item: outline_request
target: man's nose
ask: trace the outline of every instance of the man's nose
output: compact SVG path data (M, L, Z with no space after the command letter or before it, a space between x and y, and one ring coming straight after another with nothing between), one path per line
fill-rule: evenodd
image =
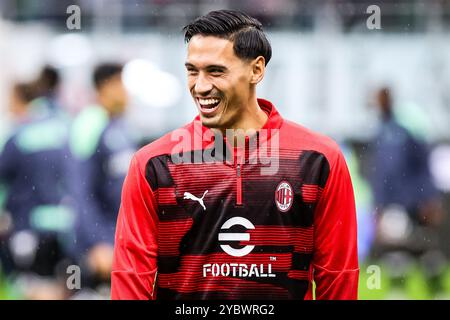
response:
M206 95L212 90L213 86L212 84L204 75L200 74L197 79L195 84L195 88L194 88L196 93L202 95Z

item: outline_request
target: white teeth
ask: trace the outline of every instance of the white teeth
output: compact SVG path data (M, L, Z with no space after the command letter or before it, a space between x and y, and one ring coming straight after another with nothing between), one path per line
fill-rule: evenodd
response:
M205 105L210 105L214 104L219 103L220 100L218 99L198 99L200 104Z

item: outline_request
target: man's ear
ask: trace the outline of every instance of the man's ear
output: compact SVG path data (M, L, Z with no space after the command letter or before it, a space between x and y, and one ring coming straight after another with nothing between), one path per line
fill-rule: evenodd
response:
M265 73L265 58L262 56L258 56L258 57L254 59L251 63L252 69L251 84L256 84L260 82L263 78Z

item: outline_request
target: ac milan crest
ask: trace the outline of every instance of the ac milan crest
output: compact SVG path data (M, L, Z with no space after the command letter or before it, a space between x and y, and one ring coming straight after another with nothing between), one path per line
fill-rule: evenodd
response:
M290 184L286 181L281 181L278 185L275 192L275 202L278 208L281 212L287 212L291 207L293 203L294 197L293 189L292 188Z

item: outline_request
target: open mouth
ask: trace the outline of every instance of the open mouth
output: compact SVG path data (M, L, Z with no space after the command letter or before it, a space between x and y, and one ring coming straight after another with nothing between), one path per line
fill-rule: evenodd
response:
M212 113L217 110L221 100L217 98L197 98L198 103L200 108L200 111L204 114L208 114Z

